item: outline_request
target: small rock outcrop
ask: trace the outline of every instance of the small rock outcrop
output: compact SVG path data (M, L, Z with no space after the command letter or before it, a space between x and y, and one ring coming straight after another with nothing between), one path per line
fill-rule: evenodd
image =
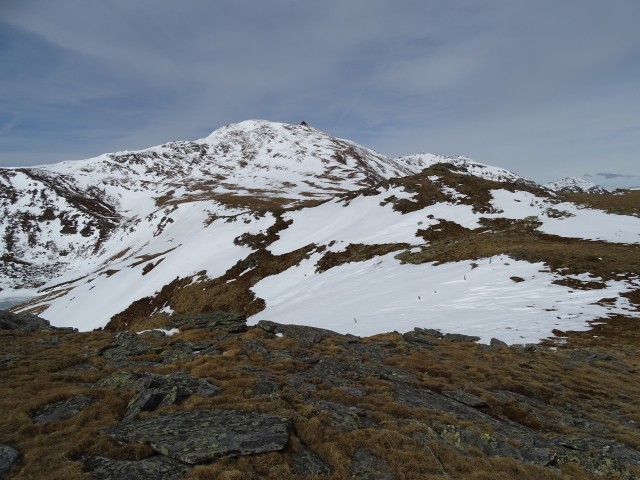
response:
M352 460L352 478L359 480L395 480L396 477L384 460L378 457L368 449L364 448L359 448L355 453Z
M83 465L86 470L90 472L93 478L97 480L146 480L150 479L157 480L178 480L186 477L191 468L179 462L163 456L156 456L145 459L135 461L121 460L116 460L103 457L87 457L83 459Z
M288 442L290 419L252 412L245 412L229 410L209 410L180 412L145 419L122 423L104 430L107 435L121 442L128 443L147 443L157 452L191 465L210 462L223 457L230 457L282 450Z
M33 420L36 423L40 423L66 420L74 416L93 402L93 399L84 395L79 395L69 399L43 406L34 413Z
M318 455L309 449L303 446L302 446L293 454L293 469L296 475L300 476L315 475L321 475L330 473L331 469L327 464L322 461Z
M19 462L23 455L17 450L9 446L5 445L0 445L0 480L4 479L7 474L12 470L13 466Z
M262 320L257 323L257 326L270 333L275 334L279 334L285 337L296 340L304 345L311 345L316 344L328 337L343 336L335 332L330 330L319 328L299 325L281 324L266 320Z
M59 330L55 327L51 326L49 321L28 313L14 313L4 310L0 310L0 330L18 330L27 332L40 331L50 331Z
M131 389L137 391L128 403L124 419L125 421L134 419L141 411L153 411L163 406L178 404L195 394L209 397L220 393L221 389L205 380L179 373L164 375L142 372L123 372L111 376L98 382L95 386L103 388Z
M154 348L151 344L141 339L137 334L130 332L120 332L115 338L114 343L104 348L100 353L106 359L113 362L125 361L128 357L141 355L153 352Z

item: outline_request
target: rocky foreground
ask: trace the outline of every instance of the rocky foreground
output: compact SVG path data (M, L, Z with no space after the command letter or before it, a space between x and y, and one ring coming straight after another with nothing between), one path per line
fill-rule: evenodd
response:
M555 332L559 340L542 345L477 344L477 338L422 329L363 338L341 335L327 330L264 321L249 329L243 316L220 313L165 318L162 327L173 331L151 330L143 333L98 331L83 333L50 327L48 322L32 315L0 313L0 478L193 479L344 479L482 479L639 478L640 472L638 337L633 319L615 318L582 333Z

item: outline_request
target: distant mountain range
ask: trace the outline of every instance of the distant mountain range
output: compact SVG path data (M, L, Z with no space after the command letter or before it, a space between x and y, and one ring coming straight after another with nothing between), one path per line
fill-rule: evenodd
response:
M35 312L59 326L72 326L84 330L103 327L114 329L130 328L138 319L221 309L245 313L252 323L262 319L318 326L345 333L364 335L418 326L479 335L484 342L495 336L513 343L543 339L555 329L585 329L588 321L615 314L640 316L627 295L640 287L637 273L623 258L637 256L640 239L640 217L586 207L563 198L563 192L608 193L605 189L579 179L566 179L543 187L506 170L474 162L467 158L422 154L392 159L348 140L337 139L309 126L253 120L223 127L201 140L173 142L139 151L107 154L91 159L30 168L0 169L0 286L8 296L36 295L22 310Z

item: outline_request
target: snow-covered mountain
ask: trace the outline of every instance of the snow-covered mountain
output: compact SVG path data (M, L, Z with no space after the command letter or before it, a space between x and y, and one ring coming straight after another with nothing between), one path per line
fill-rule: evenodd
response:
M552 191L561 192L579 193L602 194L610 193L610 190L580 177L567 177L560 180L546 184L545 187Z
M143 317L202 312L217 309L243 311L253 323L263 319L312 325L363 335L419 326L479 335L486 342L493 336L512 342L539 340L551 334L551 329L584 329L588 321L614 314L638 315L625 293L640 287L637 275L611 276L611 261L604 270L593 252L617 244L616 253L640 244L640 219L562 203L534 183L505 170L476 163L464 157L451 158L425 154L392 159L349 141L337 139L308 126L249 121L223 127L204 139L188 142L174 142L140 151L108 154L92 159L33 168L0 170L1 236L0 286L11 296L32 292L39 296L25 307L56 324L88 330L96 327L127 328ZM544 242L564 243L578 258L584 250L585 263L568 263L554 256L559 247L545 251Z
M424 153L406 156L398 158L398 161L410 167L415 171L438 164L445 163L454 166L459 173L465 173L476 177L498 182L505 182L523 184L535 187L536 183L507 170L499 167L485 165L463 156L453 157Z

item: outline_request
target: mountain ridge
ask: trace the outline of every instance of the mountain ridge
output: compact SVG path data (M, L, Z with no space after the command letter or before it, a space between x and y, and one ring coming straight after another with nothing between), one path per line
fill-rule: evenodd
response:
M640 220L632 215L622 215L577 205L513 173L466 159L423 154L391 159L349 141L333 138L311 127L253 120L224 127L194 142L172 142L136 152L119 152L81 161L31 169L0 171L0 194L5 215L2 286L30 286L40 296L23 307L62 327L127 329L143 318L228 309L244 312L255 322L266 318L254 315L301 316L306 302L320 302L308 320L316 326L328 320L322 317L323 304L335 305L344 315L331 330L370 334L389 330L388 315L409 319L403 329L442 319L461 291L471 298L478 287L498 303L484 303L481 339L496 337L513 342L538 340L551 334L554 323L571 328L587 328L587 321L614 314L636 315L626 294L637 288L639 267L623 260L634 253L640 240ZM528 309L545 321L525 332L511 321L489 323L493 315ZM473 302L459 302L458 323L440 323L441 328L462 333L472 327ZM383 293L389 274L409 297L398 303ZM347 299L342 295L355 285L366 285L381 271L371 302L366 286ZM600 257L616 268L632 268L618 278L597 262ZM568 285L597 285L595 292L574 294ZM429 289L443 294L423 301ZM569 262L560 252L576 248ZM616 299L607 305L597 304L604 297ZM526 280L523 290L511 277ZM527 248L514 249L514 238ZM298 300L289 295L300 286ZM303 292L315 292L312 300ZM278 290L273 283L289 287Z

